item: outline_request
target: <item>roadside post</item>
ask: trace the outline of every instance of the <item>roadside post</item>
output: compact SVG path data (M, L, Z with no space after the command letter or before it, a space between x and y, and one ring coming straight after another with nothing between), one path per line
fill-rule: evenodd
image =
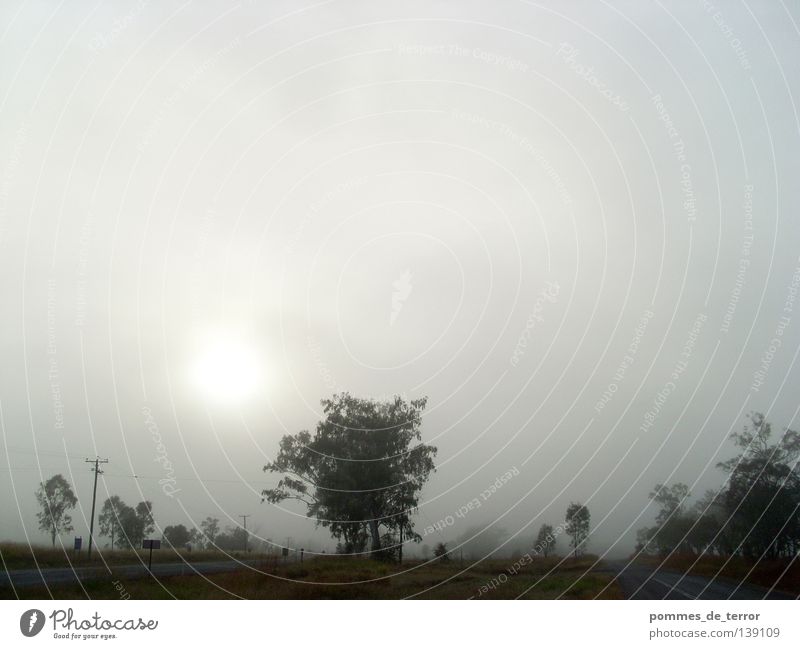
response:
M161 541L154 539L145 539L143 542L143 549L149 549L149 555L148 570L151 571L152 561L152 555L153 549L159 550L161 546Z

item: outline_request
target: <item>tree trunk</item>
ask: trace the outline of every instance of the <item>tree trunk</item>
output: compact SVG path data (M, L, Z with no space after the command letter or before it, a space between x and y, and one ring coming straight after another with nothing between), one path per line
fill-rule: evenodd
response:
M380 535L378 521L374 518L369 521L369 527L372 539L372 543L371 548L373 554L381 550ZM371 558L375 558L374 556Z

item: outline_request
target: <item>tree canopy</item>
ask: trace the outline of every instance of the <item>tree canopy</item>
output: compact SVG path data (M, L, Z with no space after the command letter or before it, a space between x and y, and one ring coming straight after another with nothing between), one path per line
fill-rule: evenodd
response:
M795 556L800 546L800 522L797 515L800 504L800 434L788 428L775 444L771 442L772 433L771 426L760 413L752 413L750 417L751 425L731 436L741 453L718 466L729 475L726 488L721 492L721 499L732 520L729 527L737 551L752 557Z
M637 534L637 551L665 555L678 552L742 555L755 559L765 558L794 557L800 548L800 465L800 434L787 428L777 441L772 440L772 427L763 414L755 412L748 415L749 423L741 432L735 432L730 436L739 451L737 455L716 465L730 476L719 490L710 490L690 508L686 505L689 495L688 486L678 483L670 487L658 483L650 495L654 503L660 505L654 527L640 529Z
M421 443L421 422L427 398L407 401L398 396L388 401L362 399L343 393L322 401L324 418L318 423L313 436L306 430L282 438L277 459L264 467L264 471L284 474L275 487L263 491L264 500L273 503L294 499L306 504L308 516L313 516L352 552L360 552L369 536L372 552L380 552L386 539L401 535L404 540L420 540L410 516L417 508L420 491L434 469L435 447Z
M434 551L434 556L442 562L446 562L450 560L449 551L445 542L440 542L435 545Z
M571 538L571 545L573 549L573 553L577 557L581 547L585 544L589 534L590 524L590 514L588 508L584 505L577 503L571 503L567 509L566 514L566 532Z
M72 520L68 512L77 505L77 499L68 481L60 474L56 474L46 481L41 483L36 493L36 498L42 510L37 514L40 530L50 534L52 545L55 546L55 539L61 533L73 531Z
M114 550L115 541L119 536L121 528L119 517L121 512L127 507L118 495L112 495L104 501L98 519L100 534L111 538L111 549Z
M217 536L220 532L219 519L212 517L206 517L206 519L200 523L200 531L204 540L203 545L209 547L213 546L214 543Z
M98 520L101 535L111 537L112 550L115 544L138 548L144 539L154 531L155 527L152 511L152 503L148 501L143 501L137 504L135 508L128 505L118 496L112 495L104 501Z
M556 543L556 539L552 525L547 524L543 524L540 528L533 547L535 553L546 558L554 551Z
M248 533L241 527L226 527L225 531L216 534L213 546L222 551L243 551L247 548Z
M191 538L191 532L182 524L166 526L163 531L163 537L165 542L169 544L172 548L179 549L189 545Z

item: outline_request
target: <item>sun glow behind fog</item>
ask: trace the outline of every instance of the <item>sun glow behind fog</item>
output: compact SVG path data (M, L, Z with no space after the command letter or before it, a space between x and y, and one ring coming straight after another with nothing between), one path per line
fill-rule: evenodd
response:
M234 404L253 397L264 385L264 372L259 355L255 349L240 341L233 339L220 338L203 344L192 369L193 385L201 392L204 397L223 404Z

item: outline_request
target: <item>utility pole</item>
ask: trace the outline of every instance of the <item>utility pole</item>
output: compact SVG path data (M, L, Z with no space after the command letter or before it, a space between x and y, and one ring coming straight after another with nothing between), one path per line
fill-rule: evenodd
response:
M244 523L245 539L245 553L247 553L248 549L248 542L247 529L246 522L247 518L251 516L250 514L246 515L239 515L240 518L243 518Z
M91 559L92 546L93 542L93 529L95 513L97 483L98 475L104 472L99 468L99 464L109 463L107 458L102 460L97 457L93 460L86 458L85 463L93 463L95 466L91 469L94 473L94 480L93 495L90 524L90 531L88 549L88 559Z

